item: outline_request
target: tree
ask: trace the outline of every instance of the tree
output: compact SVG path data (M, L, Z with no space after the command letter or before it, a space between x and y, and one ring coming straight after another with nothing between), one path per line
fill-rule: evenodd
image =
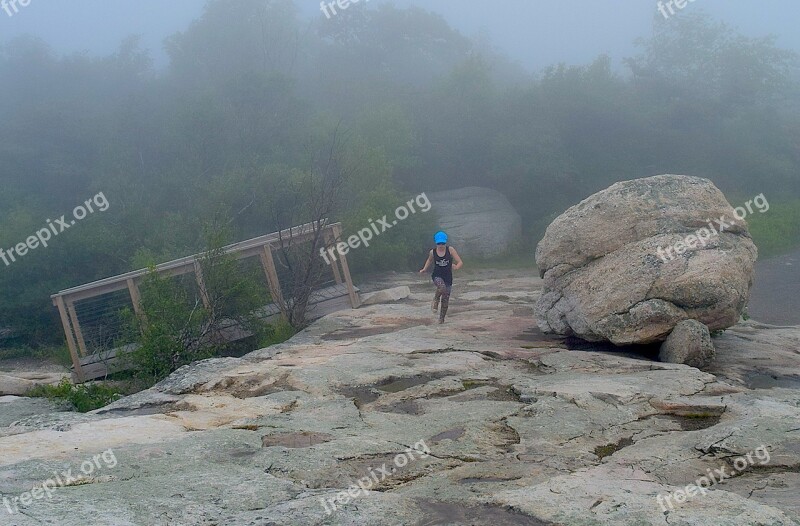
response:
M332 134L327 148L309 149L310 166L305 170L293 170L277 188L272 206L276 225L281 233L277 246L278 252L277 265L283 268L282 299L277 298L282 314L292 327L299 329L306 325L309 305L312 294L321 284L328 269L320 255L320 250L326 248L325 229L333 218L342 199L342 191L355 170L355 166L345 157L345 135L337 127ZM311 229L310 238L300 238L291 227L297 225L308 225Z
M199 257L197 264L199 280L195 281L195 274L186 274L177 279L163 276L152 268L141 286L141 307L139 316L127 311L128 338L136 342L136 346L126 357L130 367L141 380L151 384L165 377L183 365L219 354L228 344L225 333L253 334L261 340L273 330L259 318L259 310L267 301L266 290L257 275L242 270L234 256L224 253L224 242L227 238L224 229L212 225L207 231L209 249Z
M751 105L786 95L798 57L794 52L777 48L774 37L750 38L743 36L724 23L715 21L703 12L683 14L666 21L656 16L653 36L647 40L640 39L637 43L645 51L640 55L625 61L639 82L652 86L658 86L666 99L692 97L708 102L712 101L722 103L717 109Z

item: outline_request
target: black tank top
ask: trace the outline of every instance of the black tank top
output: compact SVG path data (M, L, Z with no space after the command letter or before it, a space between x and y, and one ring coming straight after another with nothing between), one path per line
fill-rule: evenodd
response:
M434 258L434 270L432 274L432 278L441 277L448 286L452 286L452 258L450 252L449 245L446 249L444 256L439 256L435 247L433 250Z

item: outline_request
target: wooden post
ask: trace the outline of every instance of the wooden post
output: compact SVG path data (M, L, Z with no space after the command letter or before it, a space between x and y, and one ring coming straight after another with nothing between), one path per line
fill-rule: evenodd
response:
M336 284L341 284L343 281L340 273L337 258L329 258L333 273ZM326 244L326 248L331 245L335 245L336 241L335 237L332 232L332 227L326 227L324 238Z
M272 245L267 244L263 246L263 250L260 255L262 264L267 278L269 289L273 300L282 310L285 304L283 299L281 287L272 253Z
M133 278L131 278L126 280L134 311L135 314L140 323L140 328L144 329L147 323L147 320L142 309L140 291L138 286Z
M348 293L350 297L351 308L356 309L361 305L360 298L354 287L349 269L349 266L345 254L340 254L339 256L341 260L342 269L347 286ZM337 224L333 226L333 230L336 242L340 241L341 235L341 226Z
M88 351L86 345L82 332L76 310L73 302L67 300L67 310L76 336L80 354L84 357L88 355Z
M194 269L197 283L202 300L204 305L207 309L211 309L211 303L206 286L204 281L202 269L199 261L195 260L194 263Z
M79 383L84 382L84 376L76 344L70 324L64 300L62 296L58 296L56 299L56 305L58 309L65 334L68 346L73 363L75 373Z
M127 285L132 302L134 311L137 316L141 317L143 313L141 306L141 299L140 292L137 285L132 278L127 280Z

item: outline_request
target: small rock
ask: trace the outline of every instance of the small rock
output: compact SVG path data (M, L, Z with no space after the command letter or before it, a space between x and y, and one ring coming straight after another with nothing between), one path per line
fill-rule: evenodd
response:
M708 327L696 320L686 320L677 324L675 328L660 347L659 360L668 363L684 364L701 369L708 365L714 359L715 351Z

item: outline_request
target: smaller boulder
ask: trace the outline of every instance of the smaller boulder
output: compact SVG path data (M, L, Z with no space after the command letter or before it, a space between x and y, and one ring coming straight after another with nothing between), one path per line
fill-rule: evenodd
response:
M715 352L708 327L697 320L686 320L677 324L660 348L659 358L660 362L684 364L700 369L709 365L714 358Z
M409 286L401 286L393 288L381 290L373 293L363 294L361 298L363 306L395 302L409 297L411 293Z

